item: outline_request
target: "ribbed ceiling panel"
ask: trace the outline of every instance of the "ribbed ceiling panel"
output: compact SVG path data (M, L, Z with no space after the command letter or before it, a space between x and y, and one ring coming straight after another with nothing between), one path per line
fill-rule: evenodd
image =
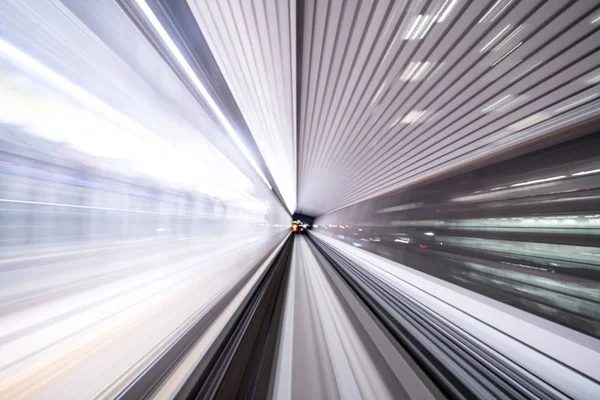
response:
M293 176L296 112L298 117L298 212L310 215L320 214L403 187L529 143L600 115L600 0L492 0L488 1L444 0L397 1L388 0L222 1L188 0L277 183L288 199L296 186ZM297 44L300 70L296 73L296 7L301 22ZM296 85L300 93L296 111Z
M599 1L531 0L466 1L461 0L405 1L382 0L366 1L306 0L304 4L299 146L299 211L315 215L387 192L554 132L600 114Z
M188 0L189 5L205 37L229 87L290 211L294 212L296 205L296 70L296 1L248 1L240 0L218 1Z

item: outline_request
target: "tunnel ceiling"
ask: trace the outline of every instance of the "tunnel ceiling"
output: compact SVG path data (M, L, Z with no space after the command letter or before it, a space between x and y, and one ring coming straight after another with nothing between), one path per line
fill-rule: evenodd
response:
M530 0L465 1L461 0L409 1L312 0L302 1L217 1L187 0L286 202L297 200L297 212L318 215L420 181L550 135L594 118L600 114L600 53L600 1Z

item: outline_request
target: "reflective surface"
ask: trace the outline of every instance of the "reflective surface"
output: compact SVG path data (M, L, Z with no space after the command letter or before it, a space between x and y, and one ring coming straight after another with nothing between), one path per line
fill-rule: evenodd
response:
M415 398L590 399L599 393L600 371L600 152L599 120L600 0L414 0L201 1L197 0L0 0L0 399L163 398Z
M0 398L84 398L116 396L189 329L208 315L216 304L237 294L264 259L288 235L291 217L272 191L235 152L235 144L116 3L109 1L87 3L64 1L1 1L0 6Z
M318 218L314 226L315 230L419 270L596 337L600 337L600 213L600 158L597 151L600 145L600 135L588 137L504 162L472 172L403 192L356 205Z

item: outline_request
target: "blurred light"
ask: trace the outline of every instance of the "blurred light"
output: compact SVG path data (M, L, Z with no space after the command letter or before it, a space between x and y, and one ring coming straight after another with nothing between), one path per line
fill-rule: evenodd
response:
M406 238L398 238L393 241L396 242L407 244L410 243L410 239Z
M421 66L421 62L411 62L407 67L405 71L401 77L400 76L400 80L404 81L408 81L415 70L419 68Z
M501 105L496 109L493 111L500 112L501 112L512 107L528 98L530 96L526 95L520 95L511 99L507 102Z
M377 102L376 101L382 92L385 87L386 83L385 81L384 81L377 92L373 99L371 103L371 105L373 105Z
M400 79L403 81L416 81L419 79L424 77L435 64L431 62L411 62L403 74Z
M498 12L490 21L490 22L494 22L504 11L512 2L512 0L508 0L505 4Z
M357 247L362 247L362 245L358 243L353 242L352 244Z
M481 111L485 113L488 112L493 111L496 106L500 105L507 100L509 100L513 98L515 96L511 94L509 94L493 103L481 110Z
M511 26L511 24L509 24L503 29L493 38L480 50L480 52L484 52L485 51L495 43L497 39L503 35L505 31L509 29Z
M562 179L567 177L564 175L560 176L536 180L524 182L511 185L511 187L515 187L528 185L540 183L553 181Z
M188 76L217 117L236 145L261 178L270 189L272 188L266 177L243 142L216 103L212 98L191 67L185 58L152 11L144 0L136 0L136 2L148 20L152 25L169 49L179 64Z
M543 62L539 61L529 67L524 71L519 74L512 79L511 78L511 82L513 82L522 77L538 66Z
M432 232L425 232L424 234L428 236L434 236L434 233Z
M423 15L418 15L416 19L411 27L407 33L405 37L406 40L410 40L413 33L421 20L422 16Z
M431 26L434 21L432 20L430 15L425 15L422 19L420 24L417 28L413 36L413 40L418 38L419 39L423 39L429 30ZM431 20L431 23L427 23Z
M491 51L495 52L499 50L512 39L519 33L523 30L524 26L525 25L520 25L520 26L516 28L512 33L505 38L497 45Z
M498 0L488 11L478 22L478 23L489 22L493 22L497 17L501 15L506 8L513 1L511 0ZM498 9L498 11L494 14L491 13L500 5L504 3L503 7Z
M431 27L435 20L431 15L418 15L411 27L408 31L405 37L405 40L410 40L423 39Z
M502 0L498 0L487 12L478 22L479 23L485 22L486 19L495 8L500 4Z
M545 113L541 113L535 114L521 120L509 126L508 129L517 131L531 126L542 121L546 120L549 116Z
M591 78L587 80L587 83L591 85L591 84L595 84L599 82L600 82L600 75L596 75L596 76Z
M492 65L492 67L496 65L506 58L507 57L519 47L521 46L523 42L520 42L512 48L500 58L495 62Z
M444 4L438 13L438 14L443 11L442 16L441 14L438 19L438 17L436 14L436 18L433 18L438 20L435 22L443 22L446 18L456 3L457 0L446 0ZM444 6L448 5L447 6L447 7Z
M391 212L402 211L417 208L424 206L424 202L414 202L416 203L412 203L401 205L385 208L377 210L376 213L387 213Z
M411 111L402 118L400 118L393 123L392 126L393 127L399 122L403 123L404 124L408 124L415 123L420 120L422 116L426 113L426 110L423 110L419 111Z
M594 169L596 170L583 171L571 174L573 175L571 176L578 176L587 175L591 174L600 173L600 169Z
M589 22L592 24L594 24L600 21L600 16L599 14L596 18Z
M139 139L144 141L144 144L150 144L156 147L164 150L169 149L174 149L174 146L169 142L158 137L122 113L97 98L93 95L49 68L32 57L0 38L0 53L4 54L12 61L17 63L27 72L41 79L52 86L57 88L65 94L69 96L93 112L97 113L111 122L124 129L130 135L139 135ZM77 148L81 143L77 143Z
M597 97L598 97L599 93L595 93L593 94L588 96L558 109L554 110L553 113L558 113L569 110Z

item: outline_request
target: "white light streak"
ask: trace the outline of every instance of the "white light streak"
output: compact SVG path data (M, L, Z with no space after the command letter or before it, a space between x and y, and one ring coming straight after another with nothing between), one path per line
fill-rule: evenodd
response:
M509 0L504 6L490 21L490 22L494 22L504 11L512 2L512 0Z
M497 39L501 37L507 29L508 30L511 26L511 24L509 24L504 28L485 45L480 51L480 52L484 52L485 51L495 43Z
M553 111L553 113L558 113L569 110L597 97L598 97L599 93L596 93L579 100L565 106Z
M522 101L523 101L529 97L528 95L520 95L503 104L494 111L498 112L501 112L513 106Z
M500 4L502 0L498 0L488 11L478 22L479 23L481 23L485 21L485 20L492 11Z
M440 12L444 10L442 15L441 14L438 19L436 14L437 22L443 22L450 12L452 8L453 8L457 1L458 0L451 0L449 4L448 3L448 0L446 0L446 1L440 10ZM445 9L445 11L444 8L447 3L448 5Z
M78 102L82 105L105 118L109 121L121 127L129 134L137 139L148 142L158 148L172 151L176 148L169 142L161 139L151 132L114 108L108 105L90 93L54 71L27 54L0 38L0 54L5 54L9 59L18 64L29 72L55 87Z
M587 80L587 83L590 84L595 84L599 82L600 82L600 75L598 75L596 76L591 78Z
M405 81L415 81L423 77L432 67L435 63L427 62L411 62L408 66L405 71L400 78L400 80Z
M432 17L429 15L425 15L422 19L422 20L419 26L416 30L412 38L413 40L417 38L422 39L424 38L428 31L430 26L431 26L428 22Z
M402 81L406 81L410 80L411 76L417 68L419 68L421 64L421 62L411 62L408 66L403 74L400 78Z
M136 0L136 3L157 32L179 64L203 97L234 142L247 160L270 189L272 188L266 177L241 139L237 134L232 126L195 73L185 58L152 11L144 0Z
M431 62L424 62L419 70L413 75L411 80L414 81L416 81L427 73L433 65Z
M511 187L516 187L530 185L534 184L547 182L554 181L566 178L566 175L560 175L562 176L558 176L536 180L529 181L515 184L511 185Z
M520 42L512 48L505 54L502 57L492 64L492 67L496 65L506 58L507 57L519 47L524 43L522 42Z
M531 66L521 73L512 79L511 82L513 82L518 79L520 78L538 66L543 62L540 61Z
M507 95L493 103L481 110L484 113L491 111L493 111L494 107L502 103L507 100L512 98L514 96L511 94L509 94Z
M523 30L524 26L525 25L521 25L514 30L495 47L492 51L495 52L499 50L512 39L519 33Z
M422 17L422 15L418 15L415 21L409 30L406 36L405 37L406 40L410 40L411 37L413 32L416 28L420 21Z
M580 176L587 175L591 174L600 173L600 169L594 169L596 170L580 171L582 172L573 173L572 176Z
M427 112L424 110L421 111L411 111L402 118L401 123L406 124L415 123Z
M384 81L374 97L371 103L371 105L375 104L376 101L382 92L385 87L386 83L385 81Z
M425 232L424 235L430 236L434 236L434 233L432 232Z
M515 130L520 130L528 127L544 120L548 118L548 115L541 113L543 114L535 114L524 119L520 121L514 123L508 127L508 129Z

